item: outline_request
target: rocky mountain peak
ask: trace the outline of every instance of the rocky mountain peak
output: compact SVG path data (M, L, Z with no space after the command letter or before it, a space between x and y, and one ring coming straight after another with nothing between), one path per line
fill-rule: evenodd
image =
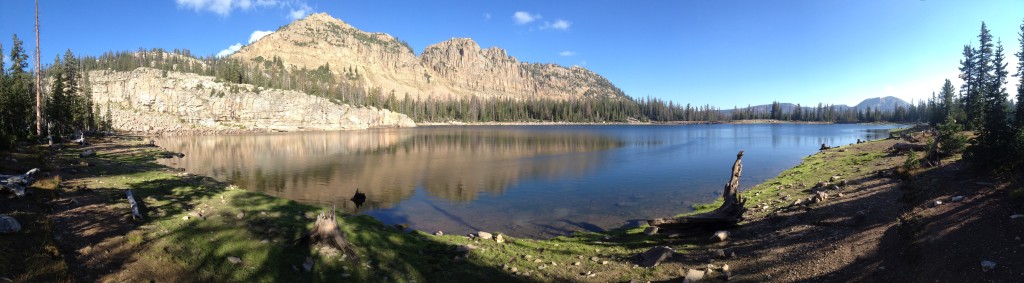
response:
M453 38L426 47L419 57L408 44L386 33L374 33L362 31L324 13L317 13L292 23L272 34L243 48L231 56L244 62L276 57L293 69L315 69L328 63L334 75L341 81L362 86L368 89L378 89L383 93L394 93L399 100L408 97L420 99L508 98L517 99L547 98L560 100L598 95L613 97L624 97L622 91L602 77L581 67L569 68L554 64L532 64L520 62L502 49L495 47L483 49L471 38ZM339 70L359 70L358 76L350 76Z

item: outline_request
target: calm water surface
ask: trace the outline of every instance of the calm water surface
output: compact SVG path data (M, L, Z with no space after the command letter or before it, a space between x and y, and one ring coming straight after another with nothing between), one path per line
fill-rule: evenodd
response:
M720 193L738 150L745 150L741 189L746 189L798 164L802 157L815 153L821 144L846 145L861 139L879 139L897 125L800 125L796 124L742 125L723 124L666 126L513 126L429 127L359 131L172 137L157 139L158 146L188 154L184 159L162 159L164 164L232 183L243 188L308 203L336 206L349 212L367 214L390 224L406 223L417 230L464 234L479 230L503 232L513 236L549 237L579 230L598 230L637 224L646 219L670 216L690 210L690 204L711 201ZM357 189L368 196L361 208L349 200Z

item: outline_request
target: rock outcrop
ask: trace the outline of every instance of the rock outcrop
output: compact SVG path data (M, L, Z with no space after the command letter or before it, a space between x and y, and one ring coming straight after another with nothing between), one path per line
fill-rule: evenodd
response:
M318 13L294 22L236 52L230 57L251 63L280 58L284 65L293 68L316 69L327 64L338 79L353 81L367 88L378 88L384 93L394 92L399 100L407 96L414 98L457 99L476 97L485 99L498 98L522 99L541 98L564 100L585 97L624 97L624 93L600 75L578 66L568 68L554 64L541 64L521 62L501 49L494 47L483 49L473 40L466 38L455 38L428 46L418 58L407 44L387 34L364 32L326 14Z
M120 130L151 133L213 133L324 130L348 130L389 127L414 127L415 123L404 114L371 107L353 107L349 105L333 103L327 99L293 91L261 88L246 84L234 84L217 82L213 77L147 68L140 68L130 72L92 71L89 76L94 102L103 116L109 108L113 128Z

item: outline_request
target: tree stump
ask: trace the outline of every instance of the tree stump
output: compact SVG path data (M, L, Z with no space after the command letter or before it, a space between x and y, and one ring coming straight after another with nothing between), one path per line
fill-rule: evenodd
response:
M33 168L26 173L21 175L0 175L0 186L8 189L15 193L16 196L20 198L25 196L26 191L27 187L33 183L35 179L35 175L39 172L39 168Z
M680 234L693 234L708 231L714 231L734 226L741 221L746 210L744 206L746 199L742 197L738 190L739 180L742 170L741 159L744 151L740 151L732 168L732 173L729 182L724 186L723 195L724 202L720 207L710 212L690 216L686 216L675 218L663 218L648 220L648 224L655 227L659 227L659 233Z
M334 248L350 256L355 259L358 259L357 255L348 241L343 236L337 224L335 216L335 211L333 208L329 213L325 210L319 214L311 230L295 242L296 245L304 244L311 245L323 244Z

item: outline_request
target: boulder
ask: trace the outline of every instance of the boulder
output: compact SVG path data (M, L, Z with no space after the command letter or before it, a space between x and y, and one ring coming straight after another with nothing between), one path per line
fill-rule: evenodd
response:
M242 262L242 261L239 257L229 256L227 259L230 263L235 264L241 264Z
M985 260L980 263L982 268L982 271L985 272L989 271L995 268L996 267L996 263L992 261Z
M684 283L691 282L697 282L703 279L705 274L705 271L700 270L696 269L689 269L686 273L683 281Z
M485 240L489 240L492 239L493 235L491 233L482 231L477 232L477 236L481 239Z
M721 231L717 231L712 235L711 239L716 240L720 242L724 241L728 239L730 233L728 231L722 230Z
M658 265L665 260L672 256L675 252L675 250L667 246L656 246L648 250L641 254L641 261L640 266L647 267L653 267Z
M0 215L0 234L13 233L20 231L22 228L20 224L17 220L12 217L5 215Z

